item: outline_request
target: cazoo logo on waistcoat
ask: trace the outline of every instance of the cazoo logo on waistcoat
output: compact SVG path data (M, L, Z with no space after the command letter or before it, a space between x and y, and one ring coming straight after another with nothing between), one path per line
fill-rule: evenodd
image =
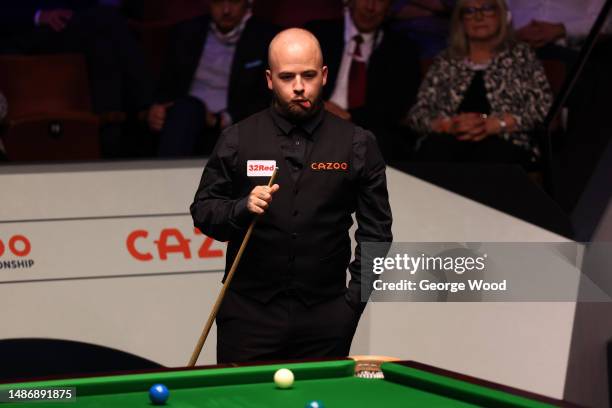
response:
M348 168L348 164L345 162L313 162L310 166L311 169L317 171L327 170L346 171Z

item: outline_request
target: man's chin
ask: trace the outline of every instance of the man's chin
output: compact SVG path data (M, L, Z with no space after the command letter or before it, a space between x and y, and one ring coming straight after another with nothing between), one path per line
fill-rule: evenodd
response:
M222 34L226 34L233 30L233 29L237 27L238 23L237 25L235 22L221 22L217 24L216 23L217 28Z
M312 107L306 108L296 103L292 103L288 108L289 112L293 115L298 116L309 116L312 112Z
M318 111L320 107L318 104L312 104L307 108L301 105L296 103L292 103L288 108L289 115L296 120L304 120L309 118L315 115Z

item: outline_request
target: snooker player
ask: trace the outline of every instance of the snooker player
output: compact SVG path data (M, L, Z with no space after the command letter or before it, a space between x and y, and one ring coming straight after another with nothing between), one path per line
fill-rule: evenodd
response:
M361 293L361 242L390 242L392 220L386 184L385 165L373 134L326 111L321 96L327 77L319 43L310 32L300 29L288 29L278 34L270 43L266 75L268 87L273 93L272 106L226 129L222 134L204 170L200 184L190 209L195 224L203 233L220 241L227 241L226 276L247 229L254 216L259 218L217 316L217 359L219 363L267 360L336 357L347 356L361 314L366 304ZM350 230L353 212L359 225L355 233L357 245L353 262L349 264L351 257ZM266 185L274 167L278 167L277 185ZM351 276L347 289L347 265Z

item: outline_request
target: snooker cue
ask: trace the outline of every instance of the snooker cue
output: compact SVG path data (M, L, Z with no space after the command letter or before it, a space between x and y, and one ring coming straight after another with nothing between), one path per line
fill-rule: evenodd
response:
M200 354L219 309L231 281L236 270L242 255L250 238L258 217L255 217L250 224L235 258L234 259L232 265L211 312L198 341L189 361L188 367L194 367ZM278 171L278 167L275 167L268 183L268 187L271 187L274 183Z

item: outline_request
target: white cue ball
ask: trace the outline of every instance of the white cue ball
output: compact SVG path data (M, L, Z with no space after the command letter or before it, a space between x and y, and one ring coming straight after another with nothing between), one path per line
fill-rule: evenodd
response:
M281 368L275 372L274 377L274 381L277 387L281 389L285 389L290 388L293 384L294 380L294 376L291 370L285 368Z

